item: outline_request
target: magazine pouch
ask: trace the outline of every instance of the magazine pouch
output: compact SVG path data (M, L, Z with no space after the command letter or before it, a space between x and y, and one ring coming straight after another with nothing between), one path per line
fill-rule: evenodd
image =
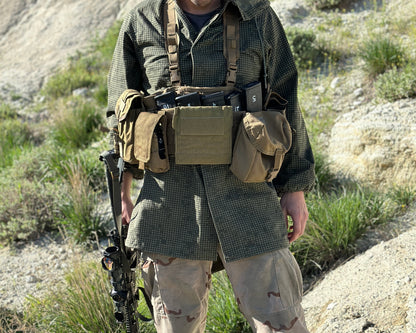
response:
M139 114L134 127L135 136L134 149L134 155L139 163L139 169L146 169L156 173L160 173L167 172L170 168L168 156L166 131L167 123L165 112L163 110L156 113L150 112L142 112Z
M143 109L142 98L143 100L143 94L133 89L126 89L121 95L117 101L115 109L115 114L118 121L118 141L120 152L120 154L124 161L133 164L137 164L138 162L134 155L135 123L138 115Z
M172 125L175 132L175 160L176 164L230 164L232 152L232 135L233 115L232 106L181 106L174 109L173 121Z
M279 110L268 110L264 111L246 113L239 126L236 139L233 150L233 157L230 169L241 181L249 183L264 182L270 182L275 178L279 171L285 155L291 146L292 140L292 131L283 111Z

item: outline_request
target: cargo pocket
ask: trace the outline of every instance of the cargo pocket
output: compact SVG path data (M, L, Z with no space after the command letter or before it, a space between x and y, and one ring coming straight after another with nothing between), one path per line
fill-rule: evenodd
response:
M303 292L303 284L301 272L295 259L289 249L285 248L276 252L275 257L275 261L276 277L283 311L295 307L300 304Z
M230 164L232 152L232 136L233 112L231 106L195 106L185 107L181 106L175 108L172 124L175 132L175 162L178 164Z
M156 113L146 112L140 113L135 124L134 133L135 131L134 144L134 157L138 160L140 169L146 169L156 173L162 173L167 172L170 168L168 156L166 131L167 121L165 111L160 111Z
M238 177L241 181L249 183L264 182L270 182L275 178L279 171L285 155L291 146L292 140L292 131L283 111L277 110L269 110L257 112L246 113L239 126L233 152L232 162L230 168L234 175Z

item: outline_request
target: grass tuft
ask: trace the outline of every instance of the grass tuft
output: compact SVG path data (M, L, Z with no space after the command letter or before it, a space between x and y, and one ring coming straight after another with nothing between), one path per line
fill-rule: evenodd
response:
M403 66L405 62L405 53L401 46L389 39L391 38L383 37L381 38L375 38L365 42L364 45L360 48L359 55L364 61L365 65L364 67L370 77L375 77L386 72L388 70L394 68L399 68Z
M303 270L304 274L311 274L327 269L333 264L341 259L345 259L354 253L355 241L369 228L385 222L393 216L394 212L389 199L386 195L374 193L358 187L353 190L346 190L333 192L326 194L321 193L311 194L306 198L309 210L309 219L305 233L299 240L292 244L292 249Z
M66 275L65 284L59 290L51 291L49 296L41 299L29 295L25 315L25 320L38 328L42 332L63 332L68 333L91 332L114 333L123 332L117 324L111 319L113 316L113 305L111 297L109 297L110 284L107 277L107 273L102 270L95 262L87 263L74 259L72 270Z
M253 332L239 309L234 297L230 281L224 271L212 275L212 289L210 294L208 315L206 332L213 333L220 333L224 332L235 333L246 333Z
M78 98L71 99L67 102L59 101L56 106L54 124L52 132L52 137L56 146L66 146L70 148L86 148L90 144L101 137L102 135L100 128L103 124L103 113L101 110L91 103Z
M88 241L97 239L105 234L102 217L95 211L98 204L98 195L90 185L90 178L81 161L79 160L64 162L64 168L66 171L68 181L65 186L67 195L66 200L63 198L59 205L62 216L61 224L65 227L67 234L78 242L83 243Z

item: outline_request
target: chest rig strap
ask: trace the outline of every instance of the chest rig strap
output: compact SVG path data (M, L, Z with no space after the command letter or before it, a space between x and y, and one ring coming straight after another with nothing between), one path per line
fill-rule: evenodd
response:
M239 14L237 8L229 3L223 15L223 42L224 40L223 50L224 56L227 61L227 67L226 86L230 87L234 86L236 82L237 62L240 54L239 43ZM172 87L177 87L181 86L181 77L179 63L179 27L175 7L175 0L167 0L164 7L164 25L166 48L169 60L169 68Z
M226 10L223 15L223 19L224 31L223 37L224 45L223 50L224 56L227 60L227 71L226 86L234 86L236 82L237 68L237 61L239 57L240 53L239 42L240 38L239 31L239 19L238 12L237 8L229 4Z

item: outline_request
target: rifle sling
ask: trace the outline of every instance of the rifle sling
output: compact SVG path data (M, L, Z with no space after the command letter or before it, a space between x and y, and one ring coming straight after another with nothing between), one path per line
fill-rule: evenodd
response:
M115 162L114 153L113 151L106 151L100 155L100 159L105 162L106 168L106 173L112 210L113 216L115 222L115 226L120 237L120 240L123 236L122 221L121 192L121 188L122 166L121 158L118 159L118 164ZM121 250L125 253L125 247L124 242L120 242L121 246ZM121 170L120 172L119 167Z

